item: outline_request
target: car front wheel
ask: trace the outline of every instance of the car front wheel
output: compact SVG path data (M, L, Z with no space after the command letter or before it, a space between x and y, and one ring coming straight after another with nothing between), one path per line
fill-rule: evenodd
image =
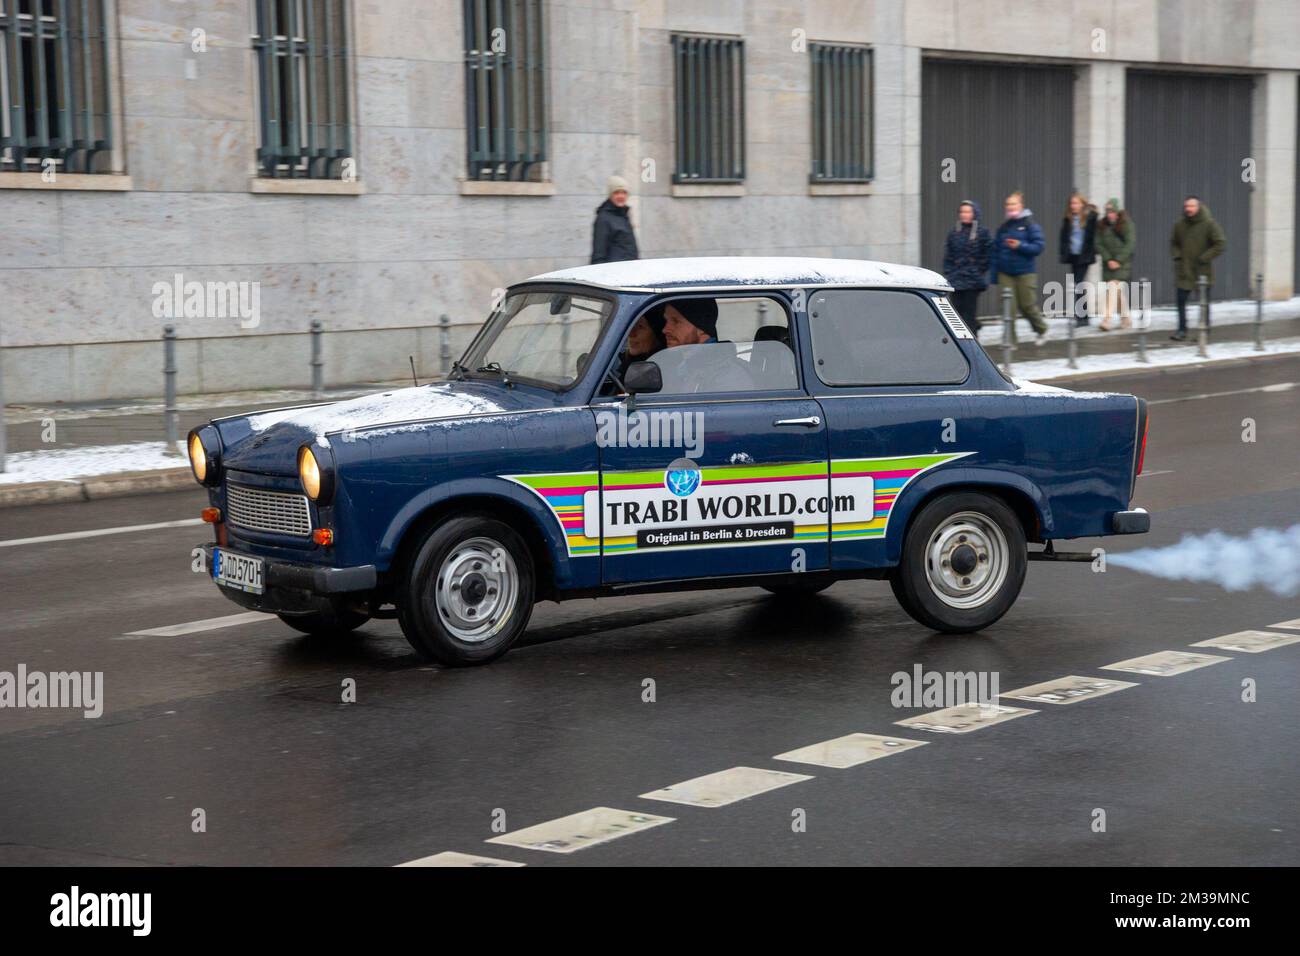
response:
M981 493L961 492L942 495L926 504L914 518L905 538L900 563L890 580L893 591L905 611L918 622L934 630L947 633L975 632L994 623L1011 607L1021 591L1027 564L1027 547L1023 529L1015 513L1001 500Z
M408 565L397 605L399 624L409 643L423 656L452 667L487 663L505 654L526 627L533 608L534 574L532 557L523 539L509 526L491 517L470 515L449 519L429 530Z

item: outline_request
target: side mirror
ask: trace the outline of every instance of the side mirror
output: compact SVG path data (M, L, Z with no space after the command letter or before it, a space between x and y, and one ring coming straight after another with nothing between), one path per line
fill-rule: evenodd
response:
M549 312L552 316L564 314L570 311L571 298L563 294L557 294L551 296L549 304Z
M661 391L663 387L661 368L653 362L647 361L639 361L631 364L623 376L624 385L631 394L647 393L655 393Z

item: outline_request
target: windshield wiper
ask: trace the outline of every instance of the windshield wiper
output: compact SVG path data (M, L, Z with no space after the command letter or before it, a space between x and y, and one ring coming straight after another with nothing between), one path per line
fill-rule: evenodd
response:
M494 372L499 374L502 383L509 387L511 383L509 379L509 373L501 367L499 363L494 361L487 364L476 369L476 372L483 373L487 373Z

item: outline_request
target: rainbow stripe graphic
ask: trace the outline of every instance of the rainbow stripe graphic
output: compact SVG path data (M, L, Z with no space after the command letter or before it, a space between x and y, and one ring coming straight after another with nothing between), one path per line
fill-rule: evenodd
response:
M506 475L500 476L528 488L539 496L555 515L565 534L569 556L598 556L600 552L600 543L598 539L585 537L584 528L583 500L586 492L597 490L599 486L599 473L594 472L524 475Z
M874 504L875 516L869 522L833 523L832 540L852 540L884 537L893 505L905 486L921 473L943 464L973 454L972 452L889 458L831 460L831 496L836 495L836 482L851 478L868 477L873 479L875 500Z

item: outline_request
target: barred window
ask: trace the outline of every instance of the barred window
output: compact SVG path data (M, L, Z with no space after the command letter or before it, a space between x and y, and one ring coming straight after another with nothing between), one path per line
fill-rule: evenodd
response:
M543 0L464 0L466 119L468 156L467 171L470 180L539 181L544 178L547 149Z
M12 172L112 173L111 111L109 107L108 50L104 0L0 0L0 170Z
M872 178L872 68L871 50L861 47L813 43L809 45L812 65L812 153L811 182L866 182Z
M264 177L324 179L355 178L351 124L349 27L346 0L254 0L256 11L256 33L252 40L258 63L260 108L259 175Z
M673 34L676 141L676 166L673 176L674 183L736 183L744 180L744 76L743 45L742 40Z

